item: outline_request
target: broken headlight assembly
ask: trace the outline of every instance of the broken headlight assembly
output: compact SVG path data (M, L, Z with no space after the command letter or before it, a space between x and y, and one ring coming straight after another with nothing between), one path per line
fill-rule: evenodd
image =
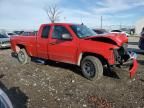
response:
M121 65L129 59L130 59L130 56L127 50L128 45L129 44L125 43L118 49L114 49L114 50L115 64L121 64Z

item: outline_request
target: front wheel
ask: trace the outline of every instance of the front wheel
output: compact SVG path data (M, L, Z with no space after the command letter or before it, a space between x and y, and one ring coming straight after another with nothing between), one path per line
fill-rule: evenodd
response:
M22 64L26 64L30 62L30 58L27 53L25 49L20 49L20 51L18 53L18 61Z
M87 56L82 60L81 65L82 73L84 76L85 77L90 80L96 79L96 80L100 79L103 75L103 66L100 60L97 58L93 56Z

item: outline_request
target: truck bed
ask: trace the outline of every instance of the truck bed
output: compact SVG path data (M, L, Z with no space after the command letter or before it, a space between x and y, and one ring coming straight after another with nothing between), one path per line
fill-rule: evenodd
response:
M12 49L16 52L16 47L14 46L20 45L24 45L27 51L28 49L28 51L30 52L28 52L30 56L36 56L37 55L36 50L36 46L37 40L36 42L37 38L36 36L14 36L10 38L11 40Z

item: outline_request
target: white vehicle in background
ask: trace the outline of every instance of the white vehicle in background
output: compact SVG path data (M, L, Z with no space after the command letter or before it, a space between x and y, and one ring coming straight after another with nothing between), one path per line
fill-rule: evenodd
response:
M37 35L37 31L25 31L20 35L23 36L36 36Z
M11 32L6 32L6 34L8 37L15 36L19 36L15 33Z
M124 34L128 37L131 35L125 32L126 31L118 30L112 30L111 33L115 33Z
M10 37L13 36L18 36L16 33L7 31L5 30L0 30L0 34Z
M13 108L12 104L10 100L6 94L5 92L0 89L0 108Z
M11 44L10 43L10 37L6 36L8 35L0 34L0 49L5 48L10 48Z

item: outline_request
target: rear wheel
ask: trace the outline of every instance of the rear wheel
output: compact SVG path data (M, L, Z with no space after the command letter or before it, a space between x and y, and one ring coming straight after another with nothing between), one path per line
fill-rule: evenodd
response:
M100 79L103 75L103 66L100 60L97 58L93 56L87 56L82 60L81 65L82 73L84 76L85 77L90 80L96 79L96 80Z
M20 51L18 53L18 61L22 64L26 64L30 62L30 58L27 53L25 49L20 49Z

